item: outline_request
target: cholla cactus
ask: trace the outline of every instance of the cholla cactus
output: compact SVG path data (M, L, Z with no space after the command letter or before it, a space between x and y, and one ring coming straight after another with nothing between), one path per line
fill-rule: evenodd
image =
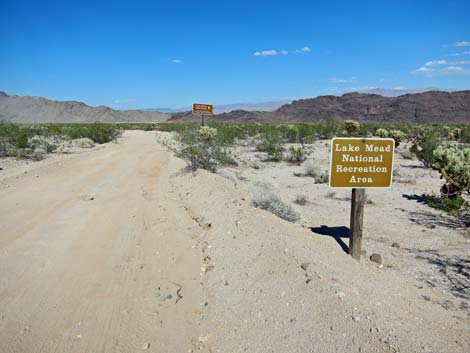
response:
M433 154L436 162L431 166L442 174L440 176L446 180L446 184L443 185L441 189L441 194L450 199L461 198L461 193L470 190L470 148L460 148L456 146L446 147L438 146Z
M386 138L390 135L389 134L388 130L381 128L380 128L376 130L375 135L381 138Z
M199 135L204 142L212 142L217 138L218 132L216 128L214 128L207 126L201 126L197 131Z
M449 138L455 140L459 140L462 132L462 129L458 128L455 128L450 131L449 132Z
M348 134L352 134L359 131L360 127L360 123L356 121L352 120L345 120L344 123L344 127L348 133Z
M390 130L389 135L389 137L393 138L395 141L395 146L398 147L398 146L403 140L406 136L402 131L398 130Z

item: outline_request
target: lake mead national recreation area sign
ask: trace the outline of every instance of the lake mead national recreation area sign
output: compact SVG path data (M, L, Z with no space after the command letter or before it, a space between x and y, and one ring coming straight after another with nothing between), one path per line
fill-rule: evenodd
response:
M387 188L391 186L395 143L393 139L385 138L332 138L331 150L330 175L329 179L330 187L365 188Z

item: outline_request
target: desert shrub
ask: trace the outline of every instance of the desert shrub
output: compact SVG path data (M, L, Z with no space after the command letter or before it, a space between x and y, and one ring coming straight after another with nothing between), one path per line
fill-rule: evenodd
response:
M345 120L344 123L344 127L348 134L351 135L358 132L360 128L360 123L356 121L352 120Z
M282 159L283 151L284 151L282 138L278 132L272 131L274 132L268 132L264 133L261 137L261 141L257 144L257 150L263 152L267 153L268 157L267 160L272 161L279 161Z
M308 199L306 195L297 195L294 201L293 202L297 204L302 206L307 204L308 203Z
M401 142L405 139L406 135L405 132L404 134L401 130L390 130L389 133L389 137L393 139L395 142L395 147L398 147Z
M89 138L94 142L99 144L108 143L106 142L116 141L118 137L122 134L122 130L118 126L113 124L97 123L92 124L74 125L70 125L64 128L61 132L71 139L85 138Z
M180 132L177 136L178 146L174 150L176 156L181 158L186 161L191 170L203 169L214 172L222 165L236 164L235 158L231 155L230 146L222 144L217 138L218 134L215 128L205 126L198 129L191 128Z
M278 217L291 222L296 222L300 219L300 215L289 205L283 202L281 198L274 193L269 185L265 184L258 184L253 197L252 204L256 207L268 211L272 213Z
M288 125L286 130L284 134L286 139L288 143L294 143L298 142L298 138L299 130L297 126L295 125Z
M415 154L420 161L427 167L431 167L435 161L434 151L441 143L441 139L436 131L432 129L419 126L419 127L414 128L409 136L412 144L410 151Z
M381 138L387 138L389 135L389 131L385 129L381 128L380 128L376 130L375 135Z
M441 188L441 195L445 200L449 200L457 205L462 202L462 192L470 192L470 148L468 147L449 146L449 147L438 146L434 153L435 161L431 167L441 173L441 178L445 179L445 183Z
M316 165L311 161L308 161L304 166L304 175L312 177L315 179L315 183L318 184L328 183L329 178L329 174L327 170L323 171Z
M304 148L303 147L299 147L291 146L288 150L285 157L285 160L292 163L296 163L299 164L305 161L307 154Z
M37 136L34 136L28 140L28 145L33 151L39 149L43 149L46 154L54 152L59 146L60 141L58 137L56 136L49 137L39 136L35 135Z

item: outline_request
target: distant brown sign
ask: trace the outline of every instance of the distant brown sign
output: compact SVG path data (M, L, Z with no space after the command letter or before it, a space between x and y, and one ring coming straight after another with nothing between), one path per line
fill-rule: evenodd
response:
M364 188L386 188L391 186L394 154L394 140L386 138L378 138L374 139L362 138L332 138L331 151L330 175L329 182L331 187Z
M209 104L201 104L195 103L194 105L193 103L193 108L192 112L193 114L202 115L212 115L213 113L213 105Z

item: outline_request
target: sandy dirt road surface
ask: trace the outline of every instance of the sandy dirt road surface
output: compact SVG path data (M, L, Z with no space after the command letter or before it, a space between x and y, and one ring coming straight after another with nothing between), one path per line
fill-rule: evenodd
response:
M0 352L133 352L144 349L161 352L183 352L190 348L193 337L198 338L198 311L201 295L200 256L187 232L194 222L176 204L168 190L169 154L156 148L155 135L130 133L124 136L118 144L111 144L102 149L56 161L51 165L39 166L25 173L2 180L0 208L0 306L1 310L0 331Z
M250 191L238 180L206 172L184 173L184 163L159 145L154 132L127 131L120 140L85 153L38 163L0 175L0 352L12 353L27 352L312 352L466 352L470 343L469 319L466 310L449 310L438 304L446 299L447 294L398 273L388 272L370 263L357 263L344 253L332 238L313 236L311 230L284 221L264 211L253 208L250 203Z

